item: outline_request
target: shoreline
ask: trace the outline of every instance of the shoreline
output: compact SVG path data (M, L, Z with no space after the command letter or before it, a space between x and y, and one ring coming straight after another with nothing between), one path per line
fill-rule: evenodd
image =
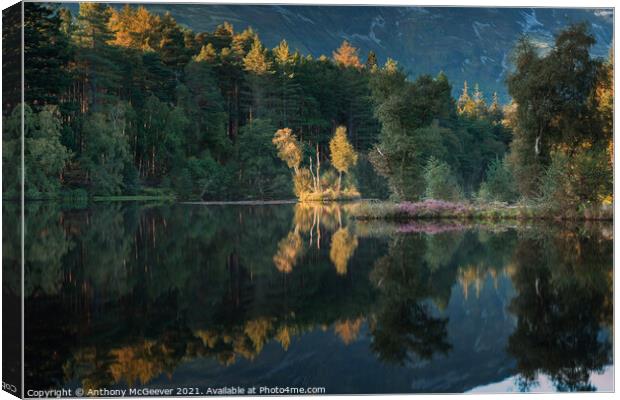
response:
M486 203L480 204L464 202L450 202L438 200L427 200L415 202L394 202L371 199L323 200L305 200L293 199L271 200L232 200L210 201L180 201L171 196L158 196L139 195L135 196L98 196L88 199L84 203L98 204L107 203L160 203L187 205L220 206L230 205L235 206L287 205L291 204L322 205L340 204L347 207L349 216L353 219L359 221L387 221L403 223L415 221L515 221L585 221L614 222L613 205L604 205L597 207L591 207L571 213L559 214L557 212L534 205L509 205L505 203ZM73 204L82 202L63 199L26 199L24 203L48 203ZM20 204L20 201L14 199L3 199L3 202Z
M361 202L357 207L350 209L350 215L353 219L361 221L384 220L405 223L411 221L436 220L467 221L498 221L502 220L525 221L537 220L542 221L590 221L613 222L613 205L587 208L571 213L559 214L555 211L536 206L522 205L510 205L503 203L488 203L484 204L458 203L436 200L426 200L418 202Z

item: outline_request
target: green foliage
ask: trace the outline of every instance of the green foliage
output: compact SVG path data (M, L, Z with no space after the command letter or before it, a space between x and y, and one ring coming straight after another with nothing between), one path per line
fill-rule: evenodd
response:
M95 113L89 114L84 122L83 132L87 139L85 148L79 159L81 166L87 174L90 188L93 194L100 195L112 195L122 193L123 185L123 172L126 164L129 160L129 154L128 139L125 133L126 129L126 113L130 106L120 103L109 108L106 113Z
M569 215L574 215L580 207L597 206L608 196L612 193L613 170L609 164L607 154L600 149L592 148L585 148L578 151L569 156L561 152L553 152L551 164L547 167L542 176L540 186L540 202L548 208Z
M584 24L571 26L557 35L554 46L547 54L540 54L533 43L525 39L518 43L514 56L515 70L509 76L507 82L509 92L517 105L513 121L515 136L511 150L511 161L521 194L531 197L535 196L541 175L552 162L551 154L557 150L576 149L585 144L599 147L598 143L605 140L605 131L601 126L593 100L599 74L600 62L590 56L590 49L595 40Z
M448 164L439 160L434 157L430 157L424 168L423 175L425 187L424 197L428 199L436 199L452 201L459 200L462 196L461 190Z
M389 190L386 179L378 174L371 163L368 156L364 154L361 154L356 165L351 174L355 179L355 185L364 198L385 199L389 196Z
M517 199L518 195L515 184L514 179L505 159L502 160L496 159L489 166L486 172L486 176L485 181L481 184L478 196L481 200L488 201L513 202Z
M266 198L278 198L285 197L291 193L290 175L279 161L274 147L269 143L275 129L270 120L255 119L252 124L245 125L240 131L236 147L239 175L239 186L247 189L244 194L250 197L265 199Z
M398 199L419 199L424 193L423 167L430 156L448 161L457 168L461 149L460 138L454 135L454 125L455 111L454 102L450 94L451 86L443 73L434 78L424 75L412 82L405 81L405 77L395 64L388 61L383 69L372 74L370 85L373 91L373 101L376 106L375 112L382 126L379 142L368 156L378 174L386 178L393 196Z
M57 196L60 188L60 181L62 173L71 156L70 151L61 144L61 123L57 107L51 106L45 106L40 112L35 112L28 106L23 106L24 128L23 134L24 144L24 189L26 198L53 198ZM21 128L22 106L17 106L9 117L3 119L3 190L5 198L19 199L21 188Z
M108 44L114 37L108 25L111 14L110 7L102 3L81 3L72 39L76 47L75 56L75 70L76 78L83 86L83 90L78 99L82 109L94 108L98 113L106 104L113 104L116 100L113 92L119 88L121 76L119 66L119 53L116 48Z
M554 48L542 54L527 39L519 43L514 53L515 68L506 81L515 103L503 111L496 95L489 101L476 85L472 93L466 83L458 102L451 97L451 86L445 74L422 75L411 81L392 58L379 68L376 54L370 51L363 66L356 48L346 41L333 54L333 60L302 55L283 40L270 51L251 28L238 32L227 22L210 32L194 33L178 24L170 14L157 15L140 6L116 9L102 3L83 3L74 19L69 11L50 4L27 4L24 32L27 36L26 101L32 110L32 137L25 139L27 169L27 197L53 197L61 190L88 189L89 195L137 195L149 188L176 191L181 199L287 198L290 194L311 191L324 198L323 189L340 192L341 180L323 184L327 177L319 165L335 167L353 193L358 186L364 196L385 197L385 184L394 199L417 200L425 194L424 167L430 156L448 165L466 195L478 192L488 170L490 177L481 189L485 196L504 197L491 188L507 179L492 163L511 150L504 163L510 169L519 195L532 198L541 193L541 177L552 163L552 153L579 154L591 148L575 166L569 187L577 200L592 203L601 198L610 201L611 193L594 166L607 171L611 164L613 125L613 65L590 58L589 49L595 41L585 26L573 26L557 36ZM19 192L19 164L11 162L19 151L19 128L5 110L3 159L7 176L3 188L5 195L16 197ZM293 141L283 137L274 151L269 132L289 128L296 136ZM295 172L292 186L275 154ZM19 92L7 89L7 106L15 107ZM6 30L7 43L18 43L19 32ZM19 55L6 50L7 60L15 63ZM607 168L602 166L603 154L608 158Z
M177 86L177 103L183 108L190 123L187 129L186 141L190 154L198 154L206 148L212 149L215 154L225 155L230 149L230 142L225 130L226 114L223 108L223 99L217 87L217 83L213 69L208 63L191 61L185 68L185 86Z
M26 103L31 105L38 111L43 105L58 105L60 96L64 94L71 82L67 67L72 55L67 34L61 30L62 22L61 16L58 12L58 5L51 3L45 3L30 2L24 4L24 29L23 33L28 45L24 47L24 57L27 61L24 65L24 79L28 84L27 89L24 93Z

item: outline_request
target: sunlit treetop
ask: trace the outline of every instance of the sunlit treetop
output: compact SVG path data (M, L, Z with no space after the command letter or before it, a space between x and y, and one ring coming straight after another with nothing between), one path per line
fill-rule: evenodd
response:
M276 62L281 65L284 65L292 61L292 55L289 48L287 41L283 39L278 46L273 49L273 52Z
M342 67L349 67L358 68L358 69L362 67L358 54L358 49L352 46L349 42L345 40L337 50L333 52L333 56L334 62L338 65Z
M268 60L267 55L267 51L256 36L250 50L247 54L243 61L244 67L246 71L253 73L257 75L262 75L271 72L272 63Z
M217 57L217 53L214 47L211 43L207 43L209 44L202 46L201 50L200 51L197 55L193 57L193 60L197 62L201 62L202 61L211 63L211 62L215 61Z

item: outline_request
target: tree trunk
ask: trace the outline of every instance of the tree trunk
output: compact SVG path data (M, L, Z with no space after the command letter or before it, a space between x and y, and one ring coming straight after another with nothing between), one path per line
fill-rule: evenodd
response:
M341 188L341 183L342 173L340 170L339 173L337 188L337 192L339 193Z
M312 176L314 191L317 192L318 192L318 181L317 177L314 172L313 169L312 157L310 155L309 159L310 163L310 167L309 169Z
M318 191L320 192L322 191L320 181L320 164L319 151L318 142L316 145L316 158L317 164L316 169L317 183Z

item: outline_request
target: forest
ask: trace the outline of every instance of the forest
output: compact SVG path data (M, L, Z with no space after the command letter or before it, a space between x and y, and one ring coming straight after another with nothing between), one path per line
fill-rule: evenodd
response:
M380 64L373 52L365 54L346 41L329 56L312 57L290 48L284 38L273 50L266 47L251 27L239 32L229 23L220 24L213 32L194 32L178 24L170 14L158 15L130 4L118 9L101 3L81 3L77 15L65 8L44 3L25 3L25 182L25 199L111 199L117 197L167 197L180 200L263 200L272 199L331 200L373 198L412 201L425 200L544 203L558 210L598 207L612 202L613 168L613 54L606 60L591 57L590 49L596 41L585 24L572 25L557 34L554 45L542 49L525 36L511 51L512 68L505 81L512 102L501 105L496 94L483 94L473 82L463 82L460 97L452 97L453 85L444 73L411 77L391 58ZM17 199L20 193L21 99L19 89L5 88L3 95L3 197ZM18 23L2 32L5 43L20 43ZM5 46L5 71L18 58ZM18 80L19 67L4 73L5 83Z

